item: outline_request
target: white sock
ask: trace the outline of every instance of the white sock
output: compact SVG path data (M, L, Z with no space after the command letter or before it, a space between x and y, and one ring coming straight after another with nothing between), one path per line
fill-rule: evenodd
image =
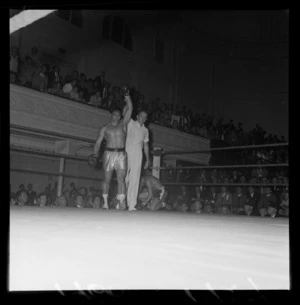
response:
M108 194L102 194L102 196L104 200L104 207L108 207Z

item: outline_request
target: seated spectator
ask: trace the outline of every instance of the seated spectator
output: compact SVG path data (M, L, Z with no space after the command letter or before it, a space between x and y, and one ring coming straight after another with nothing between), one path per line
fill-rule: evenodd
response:
M204 211L208 213L213 213L211 212L216 211L216 203L217 197L216 188L215 186L211 186L209 189L209 193L208 191L204 204Z
M265 187L264 194L262 195L258 204L258 209L261 217L262 216L263 217L269 214L271 217L275 217L277 211L277 207L276 198L274 194L272 194L272 192L271 187Z
M102 105L102 99L100 93L100 91L97 91L95 94L90 97L90 102L89 100L88 105L96 106L97 107L101 107Z
M77 190L74 182L71 182L69 188L68 187L69 192L73 191L73 190L77 192Z
M181 112L178 105L176 105L176 107L175 111L172 115L171 125L173 126L174 123L177 122L175 125L177 126L177 129L180 125L180 116Z
M14 72L17 76L18 75L20 66L20 60L19 49L17 47L13 46L12 48L11 46L10 61L10 72Z
M40 69L41 65L40 57L39 52L37 47L32 47L31 52L28 56L31 58L33 66L37 69Z
M255 214L255 212L258 207L259 199L259 195L255 192L255 188L253 186L249 186L248 189L248 193L246 198L245 207L244 205L246 215L249 216L253 214L253 211Z
M76 206L75 200L76 200L77 193L76 189L72 189L70 192L69 199L67 203L67 206L74 207ZM80 199L79 200L80 202Z
M274 184L276 185L272 186L272 193L275 195L276 199L277 205L279 208L279 206L281 202L280 197L282 193L282 191L281 187L277 186L278 182L276 177L273 177L271 181L273 185Z
M18 197L22 190L23 191L27 191L25 189L25 185L24 184L20 184L19 186L19 190L17 191L15 196Z
M49 194L51 198L51 204L55 205L54 204L54 203L57 197L58 185L57 181L56 183L55 181L53 189L50 189L50 193Z
M70 93L69 94L70 98L74 100L78 100L79 99L78 88L77 86L73 86L73 87Z
M283 194L282 198L281 196L281 202L279 208L278 213L280 216L289 217L289 193L290 192L286 191Z
M94 195L92 198L91 203L93 208L102 208L103 204L102 196L100 195Z
M236 171L238 170L233 170L231 177L233 179L233 183L238 183L239 181L240 174Z
M231 212L232 210L232 196L230 192L228 191L226 186L222 186L221 188L221 192L219 193L218 193L216 201L216 212L218 213L227 214Z
M75 206L78 208L84 208L85 206L84 196L78 193L77 194L75 198Z
M87 81L86 79L85 85L85 89L86 88L88 93L88 97L89 97L94 93L95 93L93 89L93 81L90 77Z
M62 89L63 93L68 94L66 95L70 96L70 94L74 86L75 88L76 84L76 80L74 78L70 83L66 83L63 87Z
M44 192L46 194L47 198L47 205L50 205L48 206L52 205L51 192L51 184L48 184L47 188L46 186Z
M70 191L69 190L65 190L63 193L63 195L66 199L67 207L68 205L68 203L70 199Z
M32 61L30 57L26 56L28 57L25 57L25 62L20 64L20 74L19 76L20 84L26 86L31 87L32 85L32 83L33 77L37 70L34 66Z
M185 185L181 185L180 188L173 205L173 209L176 211L180 211L184 212L188 211L189 208L191 203L191 195L186 186Z
M102 71L100 75L96 76L96 79L99 84L99 88L101 92L104 87L106 82L106 75L105 71Z
M27 187L28 204L29 205L34 205L36 204L37 194L34 190L33 192L33 186L30 182Z
M245 175L241 175L239 181L237 182L242 183L246 183L246 179Z
M80 187L78 191L78 193L82 195L84 199L88 196L88 189L85 187Z
M214 169L211 171L210 178L212 183L217 183L218 181L218 174L216 169Z
M247 198L242 189L239 185L236 189L236 192L233 194L232 199L232 212L236 214L244 214L245 208L245 206Z
M47 91L46 90L48 86L48 76L46 75L47 71L47 68L45 64L44 63L41 67L41 69L37 70L32 79L32 88L43 91Z
M48 85L48 89L53 89L57 88L57 84L60 83L61 83L62 79L60 75L60 69L57 65L53 65L52 69L49 73Z
M67 205L67 200L65 196L64 195L60 195L62 196L57 197L54 202L54 206L59 207L66 207Z
M110 85L110 83L106 82L105 81L103 89L101 91L101 96L104 101L108 98L108 92Z
M48 89L48 93L61 96L64 97L65 95L65 94L62 90L62 84L63 83L59 82L57 84L56 83L54 88L50 88Z
M15 205L17 205L22 206L27 205L28 201L28 199L27 192L24 190L17 193L19 194L16 197L16 201Z
M101 95L101 89L99 83L97 79L94 79L92 86L92 94L95 94L98 90L100 93L100 97Z
M96 192L94 187L92 186L88 188L88 192L87 196L92 197L94 196Z
M177 120L173 120L173 122L171 122L171 128L175 129L179 129L179 124Z
M47 194L44 192L40 193L37 197L37 205L40 207L44 207L49 204L48 200L47 199Z
M91 196L87 196L86 199L86 203L85 208L93 208L93 202L92 204L93 197Z
M206 188L205 188L201 185L196 185L195 188L194 194L192 195L191 202L190 211L196 213L200 214L202 211L203 210L206 196Z

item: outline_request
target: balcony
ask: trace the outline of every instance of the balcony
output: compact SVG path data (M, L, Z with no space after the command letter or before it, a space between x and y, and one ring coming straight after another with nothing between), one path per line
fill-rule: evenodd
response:
M11 146L18 147L42 150L51 153L61 153L85 157L92 153L92 148L101 126L109 122L110 115L108 111L100 109L87 105L53 95L31 89L10 84L10 136ZM149 129L152 140L152 148L156 147L160 147L165 151L172 150L207 150L209 147L209 140L201 137L191 135L172 129L153 124L150 124ZM171 159L182 160L200 164L208 164L210 156L210 154L206 153L205 154L175 155L166 156L165 159Z

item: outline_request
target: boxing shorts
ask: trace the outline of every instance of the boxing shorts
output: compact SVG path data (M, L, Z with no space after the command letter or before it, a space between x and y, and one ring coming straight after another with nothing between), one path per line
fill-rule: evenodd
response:
M167 191L165 187L163 186L161 189L155 190L153 196L154 198L158 198L163 201L166 199L167 195Z
M126 170L127 168L127 155L125 151L125 148L120 148L116 149L112 148L106 148L103 155L103 168L105 171L122 170Z

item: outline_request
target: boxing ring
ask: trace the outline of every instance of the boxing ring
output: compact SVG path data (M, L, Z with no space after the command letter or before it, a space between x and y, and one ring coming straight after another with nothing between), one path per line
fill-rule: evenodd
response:
M185 213L170 211L126 211L114 210L65 208L59 207L46 207L12 206L10 210L9 263L9 291L38 290L106 290L141 289L228 290L239 290L290 289L289 238L289 220L285 218L273 218L254 216ZM288 166L288 164L263 164L259 165L197 166L185 168L219 168ZM159 171L167 168L155 166L152 171ZM174 184L196 185L197 183L180 183L165 183ZM225 185L224 184L202 183L202 185ZM275 144L267 146L285 146L289 144ZM184 153L200 153L204 151L196 151ZM235 185L253 185L253 184L233 184ZM225 150L237 148L226 147ZM153 158L159 158L158 153Z
M80 290L154 289L237 290L290 289L289 260L289 221L285 218L268 218L231 215L197 214L160 211L156 212L142 211L131 212L114 210L86 209L47 207L11 206L10 210L8 287L10 291L43 290L43 291ZM51 13L56 10L25 10L10 19L10 34ZM79 159L79 157L36 151L27 152L60 157L60 168L57 176L60 189L63 177L73 177L63 173L64 163L67 158ZM161 169L157 162L159 155L154 157L153 174L157 175ZM207 169L218 168L226 168L223 166L202 166ZM41 171L27 170L28 173L47 174ZM89 180L95 179L88 177L77 177ZM191 152L174 152L178 154ZM214 185L208 183L202 185Z

